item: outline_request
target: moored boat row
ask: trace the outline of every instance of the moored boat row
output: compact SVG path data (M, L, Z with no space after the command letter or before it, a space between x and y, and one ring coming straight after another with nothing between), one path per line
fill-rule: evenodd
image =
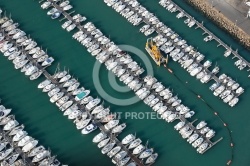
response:
M94 122L82 129L85 124L89 122L88 118L92 121L96 122L98 119L103 125L103 127L97 126L105 133L109 132L116 135L122 131L126 127L126 123L118 124L120 120L114 119L114 115L110 114L109 108L104 108L99 99L98 103L94 104L97 100L90 96L85 96L84 88L78 88L83 90L79 93L75 93L74 97L70 98L74 99L72 104L74 107L74 103L83 107L84 107L84 111L88 112L86 117L84 114L84 118L80 117L74 119L74 123L77 123L77 128L82 130L82 134L88 133L88 129L93 130ZM74 34L73 37L87 47L89 52L94 56L98 57L100 61L104 62L109 70L116 68L117 74L119 70L119 75L123 74L122 70L122 66L117 67L117 62L107 61L109 57L110 52L114 51L118 51L117 46L101 33L101 31L94 26L93 23L90 22L81 27L86 29L84 33L80 31ZM121 61L129 68L131 73L133 72L133 75L136 76L140 75L144 70L135 62L129 57L125 59L121 57ZM74 15L73 17L64 23L62 26L65 30L69 26L73 24L78 25L78 23L73 19ZM51 96L51 101L57 103L65 95L70 95L68 93L62 94L56 97ZM57 82L59 82L55 88L59 86L59 83L61 88L63 81L60 79L56 79ZM65 109L64 114L69 113L68 108ZM107 48L106 52L101 52L105 47ZM120 50L119 54L123 55L124 53ZM40 89L45 87L40 84ZM60 91L55 91L56 93L60 93ZM70 16L64 16L67 18ZM46 86L50 84L48 82ZM96 120L94 121L91 117ZM62 8L57 8L58 10ZM52 79L55 80L55 77ZM90 114L90 117L87 116Z
M100 133L94 137L93 141L94 143L98 143L98 148L102 148L101 152L104 154L107 154L108 157L112 158L112 162L117 165L122 166L126 165L131 166L133 166L137 164L133 161L129 162L131 158L132 157L128 156L128 151L122 149L120 145L115 143L115 141L108 137L107 136L106 134L101 132L102 133ZM137 155L140 160L146 160L145 165L153 164L158 156L157 152L153 154L153 149L151 148L147 148L147 145L145 146L141 144L142 142L140 138L136 139L136 135L130 134L128 135L122 139L121 143L126 146L127 146L129 151L130 151L135 155Z
M96 54L92 55L101 63L105 63L106 68L111 71L123 82L134 91L137 96L152 108L157 111L161 112L162 118L168 122L172 122L176 119L181 118L189 118L194 115L194 111L192 111L183 105L180 105L181 101L177 96L170 96L171 94L167 92L164 86L159 83L149 81L151 76L145 77L145 82L140 77L140 73L139 75L134 72L134 64L136 67L136 69L139 69L137 63L134 63L130 55L124 52L116 45L106 37L103 34L100 30L96 28L94 24L89 22L82 26L76 26L80 30L74 34L72 37L80 42L90 51L94 49L88 49L92 47L98 50ZM71 16L67 14L64 14L67 19L73 22ZM150 85L145 86L145 83L148 83ZM58 11L57 5L54 6ZM99 33L96 38L96 32ZM94 45L99 44L99 47ZM152 78L153 80L156 78ZM157 83L154 85L152 84ZM105 41L102 40L105 39Z
M51 152L50 151L45 149L42 145L38 146L38 140L34 139L33 137L29 136L27 131L24 130L24 125L19 124L19 122L15 120L15 116L10 114L11 110L12 109L7 109L2 105L0 105L0 124L1 128L0 141L0 160L2 165L12 165L16 163L22 163L23 159L27 161L32 162L33 165L44 166L44 165L51 166L58 166L62 164L54 157L56 156L51 156ZM32 163L25 163L29 165Z
M170 0L160 0L159 3L162 6L167 10L171 12L171 9L176 9L173 11L177 12L177 11L179 12L176 17L179 19L179 18L186 17L185 21L184 22L189 25L191 22L193 27L196 23L197 27L195 28L200 28L205 32L202 34L207 34L209 35L204 38L205 43L206 42L213 40L215 40L220 44L216 47L220 46L222 46L227 50L224 52L224 56L227 57L231 55L233 55L233 58L231 59L237 58L237 60L235 63L236 66L241 70L242 70L247 67L248 67L248 72L250 69L250 64L248 61L238 54L238 49L235 51L225 43L217 37L202 24L204 23L200 23L197 21L180 7L172 1ZM237 63L240 63L238 66ZM250 75L248 76L249 78L250 76Z
M18 23L14 23L14 21L13 20L6 17L4 17L0 19L0 23L1 27L0 28L2 31L0 34L0 50L3 54L6 57L13 62L15 69L20 69L22 73L23 71L27 77L28 75L31 81L32 80L36 79L41 76L43 72L42 70L51 65L54 60L53 58L48 56L45 51L43 51L41 47L38 47L36 42L30 38L26 36L26 33L18 28Z
M123 6L123 10L117 12L124 16L122 12L124 11L133 13L132 16L126 17L124 18L129 19L134 16L140 18L147 24L143 26L140 30L146 37L145 31L150 29L154 29L151 34L155 33L159 34L152 39L160 49L162 51L166 54L172 57L173 61L177 61L181 66L189 72L191 76L195 77L201 81L202 83L206 83L212 79L213 79L219 84L223 84L216 75L219 71L218 67L213 68L212 71L208 70L212 63L208 60L204 62L204 65L200 62L204 60L205 56L199 52L195 50L193 46L187 44L187 41L181 38L180 35L175 32L158 19L154 14L150 12L144 7L136 0L104 0L105 3L113 8L119 7ZM239 99L238 97L245 91L242 87L238 87L241 89L241 93L236 93L236 90L231 90L231 93L235 95L230 101L226 102L232 107L238 103ZM186 23L191 25L190 27L194 25L194 20L190 20ZM176 8L170 2L169 6L169 10ZM205 40L210 40L209 37Z
M113 138L123 131L126 126L126 123L119 124L120 120L116 119L115 114L110 113L110 109L103 106L100 99L96 98L96 99L89 95L90 91L85 89L84 87L79 87L71 91L68 91L67 88L77 83L77 81L72 81L75 79L70 76L68 72L64 71L61 71L52 76L53 80L46 79L45 81L41 82L38 86L39 89L44 89L52 84L56 85L48 92L51 102L56 103L60 110L63 111L63 115L68 116L68 119L72 120L76 124L76 128L81 131L82 134L88 134L99 128L102 132L95 137L94 136L93 142L98 143L99 141L98 147L101 148L105 146L110 142L110 147L113 143L119 145L119 142ZM131 164L134 163L132 157L129 156L125 158L118 161L114 164L123 165L128 162L132 159ZM148 164L153 163L156 158L154 154L153 156L149 158ZM120 148L126 151L126 148L122 147ZM104 127L100 127L101 124ZM98 122L98 126L96 122Z

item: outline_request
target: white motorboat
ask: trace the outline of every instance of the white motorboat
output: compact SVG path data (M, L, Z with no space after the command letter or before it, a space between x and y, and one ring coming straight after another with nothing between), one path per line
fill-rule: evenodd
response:
M26 136L27 136L28 133L25 131L20 131L18 132L17 132L15 136L14 136L12 140L14 141L12 142L16 142L19 141Z
M67 75L67 71L62 71L57 73L53 76L55 77L53 78L60 79Z
M74 104L70 107L65 111L64 111L63 115L66 116L70 115L71 111L72 113L73 111L78 109L78 108L77 104Z
M59 80L59 83L62 83L68 81L71 77L71 75L67 74L69 75L66 75Z
M215 131L211 129L212 130L210 130L206 133L206 137L209 139L210 139L215 135Z
M62 24L62 28L65 29L73 22L70 20L69 20L67 21L66 22Z
M11 19L5 22L1 25L1 28L6 28L6 27L11 25L12 23L13 25L13 20Z
M60 88L56 88L52 89L49 93L48 91L48 96L51 97L59 92L60 92Z
M98 114L100 112L104 109L103 105L98 105L100 106L95 107L91 113L92 114Z
M56 8L53 8L47 12L47 15L51 15L58 11Z
M70 25L65 29L69 32L72 31L76 26L76 24L72 24Z
M121 160L120 160L118 164L121 166L123 166L127 164L128 163L130 159L130 157L126 157L124 158ZM128 166L129 165L127 165L127 166Z
M0 120L4 118L9 115L9 114L11 111L11 109L4 109L0 110Z
M119 124L119 120L112 120L110 121L106 124L104 126L106 130L109 130L113 128Z
M152 147L151 149L147 149L140 154L139 158L141 159L149 157L151 154L152 156L153 151Z
M168 108L167 106L162 106L158 111L157 109L157 113L161 114L160 115L164 113Z
M75 78L73 78L69 80L64 83L63 86L63 87L67 88L65 87L69 87L78 82L77 81Z
M8 122L3 128L4 131L8 131L13 129L14 128L18 125L20 124L15 120L12 120Z
M26 153L27 152L28 152L34 148L38 143L38 141L36 140L34 140L30 142L24 146L23 145L22 151Z
M46 80L42 82L38 85L38 88L42 89L46 86L50 84L52 82L50 80Z
M85 89L86 88L83 87L79 88L73 91L72 94L75 96L84 91Z
M61 98L64 94L63 92L60 92L54 95L50 98L50 102L54 103L55 102Z
M165 111L166 112L162 113L161 118L167 120L167 119L172 113L172 111L167 111L169 110Z
M231 55L232 51L229 49L225 51L224 56L227 57Z
M104 139L108 137L107 136L105 133L101 132L95 136L92 141L95 143L98 143Z
M188 118L190 118L196 113L194 111L190 111L188 112L183 116L187 119Z
M201 121L201 122L197 124L196 129L199 130L206 126L208 124L204 121Z
M187 140L187 142L191 143L190 144L194 142L199 136L199 134L195 133L191 135Z
M210 41L214 38L210 35L209 35L205 37L204 40L206 42Z
M136 155L140 154L141 152L145 150L145 146L141 145L137 146L133 151L133 154Z
M102 118L101 118L100 122L103 123L107 123L112 120L116 119L116 114L108 114L108 115ZM117 125L117 127L118 127L118 126Z
M74 20L76 21L74 22L80 23L86 20L87 18L83 16L79 15L81 14L77 14L72 17L73 19Z
M201 129L200 132L202 134L204 134L208 132L209 130L210 132L210 128L209 127L205 127Z
M129 147L127 148L129 149L133 149L140 145L142 143L141 139L138 138L136 139L130 143Z
M89 110L93 109L96 105L97 105L102 101L98 98L95 99L91 101L86 105L86 109Z
M30 151L30 153L28 153L28 157L32 157L35 156L41 152L45 150L46 149L42 146L39 146Z
M70 100L68 101L58 108L62 111L64 111L70 107L73 103L74 102Z
M36 52L40 52L41 49L40 47L36 47L31 49L31 50L29 50L28 54L32 55L35 54ZM36 55L34 55L34 57L32 56L34 58L37 56L37 54ZM39 54L38 55L39 55Z
M102 148L106 145L107 145L110 140L109 136L108 138L105 139L99 142L97 146L99 147L97 148Z
M195 148L201 145L204 139L200 137L201 138L199 138L192 143L192 146Z
M81 117L79 117L83 120L87 119L88 115L89 114L85 111L86 112L81 112Z
M117 165L127 154L127 152L123 150L119 152L113 157L112 161L115 165L117 163ZM116 162L118 161L118 163Z
M11 135L16 135L17 133L18 132L23 130L24 129L24 125L19 125L21 126L18 126L12 129L8 135L13 136Z
M41 76L43 72L44 71L40 70L34 73L30 76L30 80L34 80Z
M58 11L56 12L51 15L51 19L56 19L60 17L62 13L61 11Z
M51 2L45 1L47 2L44 2L41 6L42 9L47 9L51 6Z
M146 161L145 164L150 164L154 163L156 159L158 156L158 155L159 154L155 153L151 155L150 156Z
M48 92L56 87L56 85L52 83L48 85L43 88L42 92Z
M63 10L66 11L67 11L73 8L73 6L69 5L65 5L67 6L63 7Z
M25 146L25 145L34 140L33 138L29 136L25 136L25 137L21 139L18 143L18 146L21 147Z
M209 144L206 142L203 143L198 147L197 152L202 154L208 147Z
M184 127L185 123L186 122L181 121L175 125L174 128L174 129L179 130L183 127Z
M59 166L61 164L58 159L54 159L54 161L53 159L49 166Z
M107 153L107 156L111 158L118 153L121 149L121 147L119 146L117 146L115 147Z
M18 51L19 50L15 47L12 47L10 48L6 51L4 52L4 56L8 57L12 54Z
M39 162L40 161L49 156L50 156L50 152L46 150L45 150L41 152L36 155L32 160L33 163Z
M123 122L122 124L117 126L112 129L112 133L118 133L122 132L122 131L126 126L125 122L124 124Z
M5 161L6 163L5 164L8 165L13 165L16 160L18 159L19 155L19 153L14 153L12 154L4 160L2 164L3 164L3 166Z
M111 109L107 108L103 110L97 114L96 114L95 118L97 119L101 119L105 117L109 114L110 110Z
M121 143L125 145L131 143L135 138L136 137L132 134L127 135L125 138L122 139Z
M76 124L77 129L82 129L86 127L91 121L91 119L84 119L86 120L82 120L77 123Z
M97 129L97 126L94 124L92 123L90 124L84 128L81 132L83 134L88 134L93 131Z
M103 147L101 151L103 153L101 154L106 154L107 153L114 147L115 143L116 142L111 142L109 143L105 146Z
M47 66L51 65L54 61L54 58L52 57L48 57L50 58L46 58L42 64L42 66Z
M8 57L8 60L13 60L18 57L21 53L21 51L17 51L13 53Z
M6 145L10 143L6 141L2 141L4 142L0 142L0 153L5 147L6 149Z
M62 2L58 5L62 8L66 6L69 5L69 1L67 0Z
M29 76L33 74L38 71L38 68L36 66L32 66L25 71L25 75Z
M30 44L28 44L25 48L25 50L28 50L26 51L30 50L36 46L37 46L37 43L33 41L31 41Z
M61 98L56 102L56 105L59 107L69 100L69 96L65 96Z
M78 83L77 81L76 83L70 86L67 90L69 92L71 92L77 89L80 85L79 81Z
M28 69L29 68L33 65L32 64L31 62L27 64L23 67L22 66L21 72L26 72ZM17 56L17 58L18 58L18 57ZM15 59L16 59L16 58L15 57Z
M0 125L4 125L8 123L10 121L15 119L14 115L11 115L7 116L2 119L1 118Z
M15 149L12 148L10 148L4 151L0 152L0 161L4 159L11 153L13 153L11 152Z
M68 119L72 119L70 120L75 119L81 115L81 111L79 110L75 110L72 112L71 113L68 117Z

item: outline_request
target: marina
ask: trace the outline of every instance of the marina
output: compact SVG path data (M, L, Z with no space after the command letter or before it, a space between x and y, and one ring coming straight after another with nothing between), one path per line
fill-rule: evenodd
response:
M116 3L112 1L104 1L108 6L112 6L116 11L122 13L122 12L118 11L119 6L123 6L123 8L127 7L128 10L134 14L134 16L129 16L129 19L125 16L128 20L132 17L137 17L137 19L143 20L146 24L141 29L146 26L149 28L151 26L153 27L146 31L146 32L150 30L150 35L155 31L159 34L154 38L154 42L156 42L156 45L159 46L162 51L171 56L174 60L179 62L183 68L190 72L191 76L202 75L202 76L198 78L202 83L206 83L212 79L216 81L215 85L218 85L211 91L215 90L215 91L219 90L219 94L216 92L212 93L216 96L222 93L224 97L220 98L224 101L222 102L228 103L232 108L237 104L239 100L238 96L242 94L244 90L241 86L236 88L240 88L235 91L230 88L225 88L225 86L220 84L224 82L215 75L219 72L219 67L215 67L211 73L207 68L211 66L212 62L207 61L203 64L199 63L204 59L205 56L199 52L195 50L193 46L185 44L188 43L183 39L176 33L165 25L155 16L142 6L136 0L128 2L124 1L120 1ZM169 3L170 9L172 9L174 5ZM233 78L228 77L230 81ZM227 98L226 101L222 99ZM206 67L206 63L208 64Z
M138 33L138 28L131 26L102 3L95 9L106 14L99 17L99 11L93 14L92 5L100 2L95 0L91 2L70 2L71 9L66 12L73 23L75 23L73 17L77 15L77 11L83 11L80 16L87 21L75 26L71 23L67 26L67 18L59 16L60 22L52 21L53 17L44 15L44 11L38 10L42 3L33 2L25 4L36 11L30 11L35 16L39 16L40 20L32 22L27 20L18 25L33 36L43 47L48 48L48 55L53 55L55 61L49 68L45 68L31 56L27 56L28 60L41 71L48 72L47 78L43 73L36 80L32 81L13 68L12 61L7 61L8 57L0 56L0 63L5 70L0 73L9 72L1 78L7 81L0 84L4 87L11 85L11 89L3 88L0 97L7 101L6 105L13 106L13 110L22 123L27 125L27 131L40 140L42 144L48 145L57 156L59 160L70 165L114 165L122 157L127 154L121 161L125 162L131 158L139 165L145 163L147 159L140 158L151 154L152 159L157 158L155 165L174 165L178 166L187 165L212 164L217 166L225 164L230 165L244 164L248 160L243 157L239 160L238 156L249 145L242 142L246 137L247 133L242 133L239 127L247 124L246 117L242 116L242 112L246 115L245 109L247 105L245 98L248 94L248 83L243 81L242 72L237 77L233 68L227 68L225 72L242 86L245 91L240 98L240 102L233 109L222 103L204 88L183 69L171 62L167 63L167 68L155 65L152 56L153 67L155 74L152 78L158 79L153 84L147 79L152 76L144 71L145 67L133 54L118 51L119 55L114 55L115 51L110 51L115 45L102 44L95 36L102 33L108 34L108 38L114 40L115 43L133 43L146 53L144 42L152 36L145 37ZM83 129L75 130L82 127L75 125L80 122L76 118L77 114L66 115L69 100L82 110L80 115L95 118L100 110L93 108L92 104L98 103L114 111L118 113L127 114L128 110L149 113L156 113L160 120L148 119L135 119L122 117L119 122L113 121L108 122L106 118L100 120L94 119L89 121L100 128L85 135ZM123 107L110 103L106 99L93 84L91 71L97 60L102 64L100 73L101 85L107 86L111 95L122 98L132 96L136 93L140 102ZM148 147L147 154L134 155L129 145L124 146L122 142L125 137L136 132L134 140L142 140L141 145ZM123 93L114 91L110 86L107 79L107 69L132 91ZM166 14L157 2L141 2L146 6L151 4L152 10L160 8L155 14L158 15L161 11L163 16L167 15L170 21L175 19L174 13ZM216 130L216 135L210 140L209 135L201 135L208 127L201 128L204 120L197 122L196 118L204 119L211 130L210 135ZM110 158L100 152L105 152L98 148L111 144L115 140L116 144L110 152L106 153ZM66 82L60 79L55 79L56 74L63 71L67 71L70 76L65 77ZM11 15L16 20L24 20L32 16L26 15L17 15L18 10ZM198 133L205 141L203 145L196 143L191 143ZM16 4L1 3L6 11L11 11L12 7L21 3L17 2ZM37 86L46 79L52 82L37 91ZM224 68L233 64L217 61L224 73ZM230 78L219 71L218 81ZM62 66L68 66L69 70L61 70L55 69L58 63ZM87 35L83 40L78 36L79 28ZM176 132L174 127L183 121L185 125ZM52 98L53 94L63 92L62 98ZM102 130L107 136L103 141L99 135ZM129 30L121 34L118 27L125 28ZM110 133L119 129L124 131L116 135ZM187 145L186 141L193 146L201 146L196 150ZM119 26L112 26L112 21L116 21ZM194 90L196 95L189 92L187 88ZM112 53L106 57L102 51ZM185 106L189 106L190 111L185 112ZM89 42L82 42L87 38L92 38ZM20 50L20 54L26 54L29 52ZM84 86L85 91L80 90L82 82ZM168 112L164 113L164 106L168 107ZM88 22L92 22L87 29L85 26ZM123 77L123 68L128 75ZM95 27L101 28L101 33L93 34L100 30ZM143 88L147 88L145 92L139 93ZM151 146L157 153L151 153ZM48 27L49 31L44 31L44 26ZM96 30L88 30L92 25ZM225 87L229 82L221 82ZM20 98L15 98L21 94L25 94ZM47 99L53 99L54 105ZM163 123L163 117L169 124ZM197 152L205 153L201 157ZM65 32L60 26L65 25ZM126 57L125 64L121 57ZM83 49L78 42L87 48ZM228 130L232 134L229 139ZM222 124L218 117L223 118ZM209 81L209 87L214 87ZM98 139L98 145L93 141ZM206 154L202 149L206 147ZM75 40L71 41L72 34ZM173 76L177 75L180 81ZM183 31L189 28L183 27ZM231 48L235 48L234 42ZM34 127L28 127L33 123ZM203 98L208 105L204 104ZM25 9L20 6L20 10ZM114 20L109 19L114 16ZM11 41L14 45L16 41ZM184 81L184 85L179 82ZM183 160L179 161L180 156ZM80 104L88 101L86 104ZM41 21L44 25L39 24Z
M180 7L172 1L170 0L163 0L159 1L159 4L168 10L167 8L167 4L173 4L173 7L171 8L176 8L175 12L178 12L183 13L186 18L191 20L194 21L196 26L195 29L200 28L205 32L201 35L207 35L212 37L212 40L214 40L218 42L218 43L217 47L221 46L225 48L226 50L224 54L225 57L227 57L231 55L231 54L233 55L232 59L237 58L239 60L241 60L245 67L244 67L241 69L240 70L244 69L246 67L248 67L247 71L250 71L250 63L248 61L238 54L238 50L234 50L229 46L222 41L215 35L204 26L203 23L201 23L197 21L190 15ZM250 75L248 76L249 78L250 76ZM171 10L170 8L169 10Z
M153 107L154 111L162 110L157 113L168 116L162 116L162 118L168 122L172 122L179 117L183 119L184 118L190 118L196 113L193 111L188 112L190 108L183 106L185 105L180 105L181 101L177 96L171 98L172 94L169 89L163 90L164 86L157 82L157 79L147 75L144 79L144 83L145 81L147 86L141 87L142 83L141 79L129 71L129 68L123 69L122 67L116 71L117 65L122 65L124 62L121 61L119 57L123 56L127 56L128 59L130 59L130 55L123 55L122 51L119 48L115 49L113 48L118 47L113 44L107 47L108 44L103 44L107 46L102 48L105 53L102 55L108 54L109 56L103 61L97 58L101 63L105 63L106 67L120 77L120 81L122 81L126 84L130 86L128 87L135 91L135 94L142 100L151 107ZM79 26L80 31L76 32L72 37L76 39L81 38L81 35L86 35L84 40L89 39L91 40L92 31L96 30L95 29L93 23L87 23L83 26ZM76 24L74 20L70 15L63 11L58 4L54 3L53 4L51 0L51 4L56 8L51 9L50 11L55 9L61 12L67 18L68 18L72 25ZM201 150L197 150L201 155L222 139L221 138L213 144L210 140L206 142L207 146ZM184 135L185 134L189 133L189 137L193 130L194 126L190 126L190 130L185 131ZM151 98L152 97L156 99L148 100L152 103L146 102L147 98ZM150 89L156 89L156 94L153 90L150 96ZM85 43L81 43L88 48L91 48L92 43L90 46L86 46ZM209 127L205 133L209 131L214 132ZM204 134L198 133L200 132L194 131L199 134L202 138ZM97 29L101 35L96 38L101 38L102 33ZM95 57L94 51L96 50L93 50L91 54ZM168 110L169 103L173 105ZM131 85L134 80L135 85L131 87ZM89 38L87 38L87 34L91 34ZM161 96L155 97L159 92L160 95ZM166 96L170 96L171 97L167 97L165 102L164 100ZM161 92L165 91L163 95L160 94ZM185 115L181 115L183 110ZM111 54L115 55L110 58ZM102 44L102 39L99 44ZM121 72L122 70L122 74L117 74ZM93 28L89 28L93 25ZM68 22L66 21L63 25ZM90 31L89 29L94 29ZM128 70L126 73L125 70ZM210 137L214 136L214 134ZM99 47L95 48L96 49Z
M67 72L63 75L59 82L56 80L55 76L51 76L45 69L45 68L37 63L36 63L35 59L34 59L26 53L24 52L29 60L31 62L34 64L36 64L36 66L42 73L47 79L46 81L48 80L55 85L54 88L59 88L61 92L57 93L61 93L65 94L65 98L67 96L69 100L67 103L65 100L65 104L67 104L70 100L71 102L71 104L67 106L66 107L63 111L69 107L73 104L81 110L79 111L83 111L83 112L87 111L88 115L93 122L100 130L108 135L111 139L111 141L113 141L125 151L127 152L129 157L136 163L136 165L143 165L140 160L131 153L125 146L121 144L117 138L112 138L114 137L111 132L107 131L100 122L95 120L93 116L91 115L87 106L90 101L84 104L87 104L86 107L82 104L83 103L81 102L85 100L79 101L76 101L75 99L69 91L69 89L71 86L67 89L66 89L59 83L64 82L68 80L62 81L61 80L67 76L71 76L68 79L72 76L68 75L66 75L67 73ZM43 83L38 85L38 87L42 86L40 87L46 88L49 84L45 86L43 86L44 81ZM6 41L12 40L10 39L8 35L6 38ZM59 108L62 110L62 109L64 105L63 103ZM61 95L57 100L63 97ZM79 115L74 118L74 119L78 117ZM76 90L77 86L75 89L72 90ZM50 98L53 99L53 96ZM53 95L55 96L58 94ZM60 74L59 73L58 78ZM87 125L86 129L88 127ZM128 159L127 163L129 161ZM119 160L118 164L120 162ZM95 104L94 107L96 106Z
M0 134L1 140L0 142L3 143L6 141L9 143L5 144L4 148L1 147L1 164L4 165L25 165L32 166L36 165L38 161L40 166L40 164L45 164L53 166L58 166L62 164L54 157L50 157L50 151L45 150L44 146L40 146L42 150L36 150L32 156L29 154L31 154L33 149L36 149L36 144L37 146L38 141L33 139L32 137L28 136L26 131L23 131L24 125L16 126L19 125L17 121L16 122L14 126L11 122L15 121L15 116L13 120L11 118L10 109L6 109L3 105L0 105L1 109L1 112L6 112L3 117L2 115L1 118L1 123L4 127L0 129ZM41 156L38 154L46 152L46 155ZM7 149L7 144L11 145L9 149ZM11 150L10 154L6 151ZM2 149L6 149L5 153ZM21 159L18 159L20 155ZM2 157L5 156L4 158ZM61 165L64 166L66 165Z

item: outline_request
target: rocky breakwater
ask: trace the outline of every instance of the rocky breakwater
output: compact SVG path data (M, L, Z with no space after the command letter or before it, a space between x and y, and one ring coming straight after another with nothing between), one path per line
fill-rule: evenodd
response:
M234 23L222 14L206 1L204 0L188 0L186 1L202 12L209 18L214 21L214 22L225 30L234 37L239 40L241 44L242 44L249 49L250 49L250 36Z

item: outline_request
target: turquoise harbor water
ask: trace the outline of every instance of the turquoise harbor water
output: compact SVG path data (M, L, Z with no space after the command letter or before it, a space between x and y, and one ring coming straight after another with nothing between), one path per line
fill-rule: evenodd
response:
M241 96L239 104L232 108L225 104L207 89L211 83L203 85L197 80L188 75L177 63L170 61L169 66L182 82L172 75L163 67L158 67L152 62L155 76L167 87L172 87L175 93L182 99L184 104L195 110L196 114L193 119L206 120L211 128L216 130L216 136L213 141L223 136L223 140L203 155L199 155L173 128L176 123L168 124L162 120L152 119L124 119L120 120L127 123L127 127L118 138L123 138L126 134L135 133L145 142L149 139L149 144L159 155L155 166L224 166L231 157L230 139L227 130L216 116L209 109L206 104L197 98L188 88L201 95L204 100L215 109L230 128L234 145L232 166L250 166L250 160L248 155L250 147L249 120L250 113L248 103L250 91L248 75L246 71L239 71L233 64L233 60L223 57L224 48L216 48L217 43L213 41L208 43L203 42L202 31L188 28L184 25L183 20L176 19L175 15L168 12L159 5L157 1L141 0L140 2L157 15L161 20L177 32L191 44L198 48L206 57L219 65L222 73L228 74L235 79L244 87L246 92ZM58 159L64 163L74 166L106 166L113 165L108 157L102 155L96 144L92 143L92 139L98 132L96 131L88 135L82 135L75 127L71 121L64 117L57 107L49 102L48 96L36 88L38 84L46 78L42 77L35 81L31 81L19 71L14 69L13 64L4 57L0 55L0 85L1 89L0 96L4 105L13 109L16 119L25 125L28 132L42 144L51 149L53 154L57 155ZM40 46L48 49L48 54L56 59L55 64L47 69L53 74L58 62L62 68L66 67L81 83L86 89L90 89L93 96L99 96L93 84L92 73L95 60L84 47L71 38L73 32L68 33L61 28L61 23L57 20L53 22L40 7L38 1L23 1L15 0L5 1L0 1L0 7L10 13L13 19L20 24L20 28L37 41ZM71 2L76 12L84 15L113 40L118 44L124 44L136 47L144 52L146 37L140 33L138 27L134 27L112 9L106 6L102 0L81 1L77 0ZM239 53L249 60L249 52L227 35L182 1L175 1L199 20L204 20L206 26L223 40L234 48L239 48ZM113 97L124 99L132 97L133 92L122 93L113 89L108 81L108 73L102 65L99 75L101 84L105 91ZM118 106L105 101L105 105L111 107L112 112L152 112L150 108L141 102L128 106ZM143 65L140 59L135 56L136 60ZM183 82L188 82L184 87Z

